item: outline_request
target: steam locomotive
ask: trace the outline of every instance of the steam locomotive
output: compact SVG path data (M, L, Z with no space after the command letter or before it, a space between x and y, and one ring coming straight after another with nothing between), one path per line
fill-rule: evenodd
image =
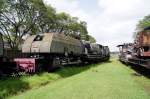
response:
M136 64L142 66L143 66L150 69L150 27L147 27L145 28L141 31L137 33L135 38L134 43L126 43L124 44L116 46L119 47L120 54L119 57L120 61L124 62L125 63L129 63Z
M69 36L62 33L42 33L44 34L33 35L27 38L22 46L22 53L29 57L19 58L15 58L14 60L17 64L17 68L22 71L28 72L29 73L33 73L37 72L41 70L45 70L50 71L57 67L61 66L63 63L67 63L81 61L82 63L91 62L97 62L103 60L108 60L110 56L110 54L108 46L103 46L99 44L93 43L91 43L87 41L82 41Z
M0 37L0 75L7 74L17 73L19 72L34 73L39 72L43 70L47 71L51 71L65 63L67 64L71 62L79 62L79 61L83 63L99 62L100 61L109 60L110 54L110 52L108 46L103 46L99 44L93 43L88 42L90 41L82 41L61 33L42 33L44 34L33 35L28 37L24 42L24 44L22 44L22 57L20 58L14 58L14 61L10 61L5 58L6 55L4 55L4 44L3 39L1 34Z

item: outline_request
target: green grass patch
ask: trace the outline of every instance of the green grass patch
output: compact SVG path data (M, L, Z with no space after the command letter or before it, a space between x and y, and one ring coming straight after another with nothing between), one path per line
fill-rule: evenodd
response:
M65 72L65 76L63 73L63 77L67 76L68 78L64 79L61 80L54 83L48 84L47 85L37 89L33 89L19 95L14 96L9 98L14 99L150 99L149 95L141 84L137 82L133 76L134 71L128 67L125 66L119 62L115 59L111 61L113 62L104 63L91 67L93 68L88 68L88 70L84 69L88 67L83 67L83 68L85 72L82 72L76 68L70 70L72 73L75 69L75 72L80 72L76 75L69 77L68 77L68 73L70 73L70 72L65 70L58 73ZM146 83L150 84L149 82ZM72 74L73 73L69 74L72 75Z
M48 84L64 78L66 78L79 73L84 71L92 67L91 66L91 65L87 65L89 66L72 66L68 67L70 66L63 67L59 69L52 73L48 73L46 72L38 74L32 75L33 76L29 75L26 75L22 76L19 78L15 77L13 78L9 78L1 79L0 82L0 99L3 99L8 97L9 96L16 95L26 91L30 89L36 89L42 86L44 86ZM92 65L94 66L95 66L97 65Z

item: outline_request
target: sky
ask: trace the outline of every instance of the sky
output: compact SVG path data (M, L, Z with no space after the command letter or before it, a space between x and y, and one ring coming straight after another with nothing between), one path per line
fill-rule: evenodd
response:
M150 14L150 0L44 0L45 3L55 8L58 13L60 12L64 12L68 13L72 16L77 17L81 20L87 22L87 27L89 34L93 36L96 39L97 43L104 45L109 46L110 50L112 51L116 51L118 50L116 46L123 43L133 42L133 32L135 32L136 24L137 24L139 20L143 19L143 17L149 14Z

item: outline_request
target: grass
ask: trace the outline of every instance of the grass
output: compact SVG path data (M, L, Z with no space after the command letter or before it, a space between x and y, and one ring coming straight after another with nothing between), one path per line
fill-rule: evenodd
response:
M52 83L58 80L62 80L61 79L69 77L76 74L84 71L92 67L89 65L87 66L82 67L80 66L74 66L68 67L70 66L63 67L52 73L47 73L47 72L39 74L34 75L30 76L32 75L26 75L22 76L19 78L13 77L15 78L9 78L1 79L0 82L0 99L4 99L10 97L8 96L16 95L31 89L36 89L42 86L44 86L50 83ZM94 66L96 66L95 64Z
M67 78L57 81L54 83L50 83L37 89L32 89L23 93L9 98L14 99L150 99L149 93L147 91L143 86L143 82L146 81L147 85L150 84L149 79L139 76L139 77L134 75L135 71L125 66L119 62L115 59L111 62L96 65L91 68L85 67L76 68L70 67L71 71L66 71L66 69L63 70L58 73L58 75L62 74L62 77L67 77ZM69 77L69 75L72 75L74 76ZM75 73L71 72L75 72L76 75L73 75ZM84 69L86 68L88 68L88 69Z

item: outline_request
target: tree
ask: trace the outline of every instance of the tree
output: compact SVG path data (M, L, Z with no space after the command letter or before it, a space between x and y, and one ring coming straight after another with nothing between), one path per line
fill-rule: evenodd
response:
M96 43L96 39L90 35L88 35L87 39L88 37L88 41L90 41L92 43Z
M88 24L84 21L80 21L77 17L73 17L66 13L56 13L56 10L52 7L49 5L45 5L43 2L43 0L1 0L0 3L0 31L3 35L5 39L9 44L12 49L18 49L18 47L21 43L26 35L30 35L34 34L52 32L63 33L79 39L87 40L91 39L93 41L95 40L90 36L88 36L87 25Z
M142 20L139 21L136 28L137 30L141 30L145 28L146 27L150 26L150 15L147 15L149 16L145 16Z
M135 35L133 35L134 39L139 33L139 31L140 31L149 26L150 26L150 15L145 16L142 20L140 20L136 26L136 30L133 34Z
M65 32L67 32L69 24L69 22L71 18L72 17L68 14L63 12L61 13L56 14L57 19L56 20L56 25L57 23L56 28L57 29L56 32L68 34Z
M0 11L2 9L5 4L5 0L0 0Z
M36 7L36 9L38 13L39 19L38 17L37 24L36 23L38 31L42 33L54 31L51 29L54 28L56 24L56 19L57 21L56 17L56 13L55 9L50 6L51 5L48 6L44 4L42 0L32 0L32 2L35 9Z
M63 12L64 13L60 13L55 16L57 16L57 20L58 26L57 24L58 30L59 33L63 32L64 34L69 35L76 38L84 40L87 40L88 38L87 39L88 35L87 37L88 33L87 28L87 23L84 21L78 21L80 20L76 17L71 17L70 15Z
M30 32L31 29L33 29L37 19L38 19L38 18L37 14L35 10L32 6L30 2L29 4L29 0L7 0L6 2L6 6L2 8L1 12L0 13L0 30L4 36L6 40L7 40L9 44L12 49L17 49L20 43L21 41L22 43L22 37Z

